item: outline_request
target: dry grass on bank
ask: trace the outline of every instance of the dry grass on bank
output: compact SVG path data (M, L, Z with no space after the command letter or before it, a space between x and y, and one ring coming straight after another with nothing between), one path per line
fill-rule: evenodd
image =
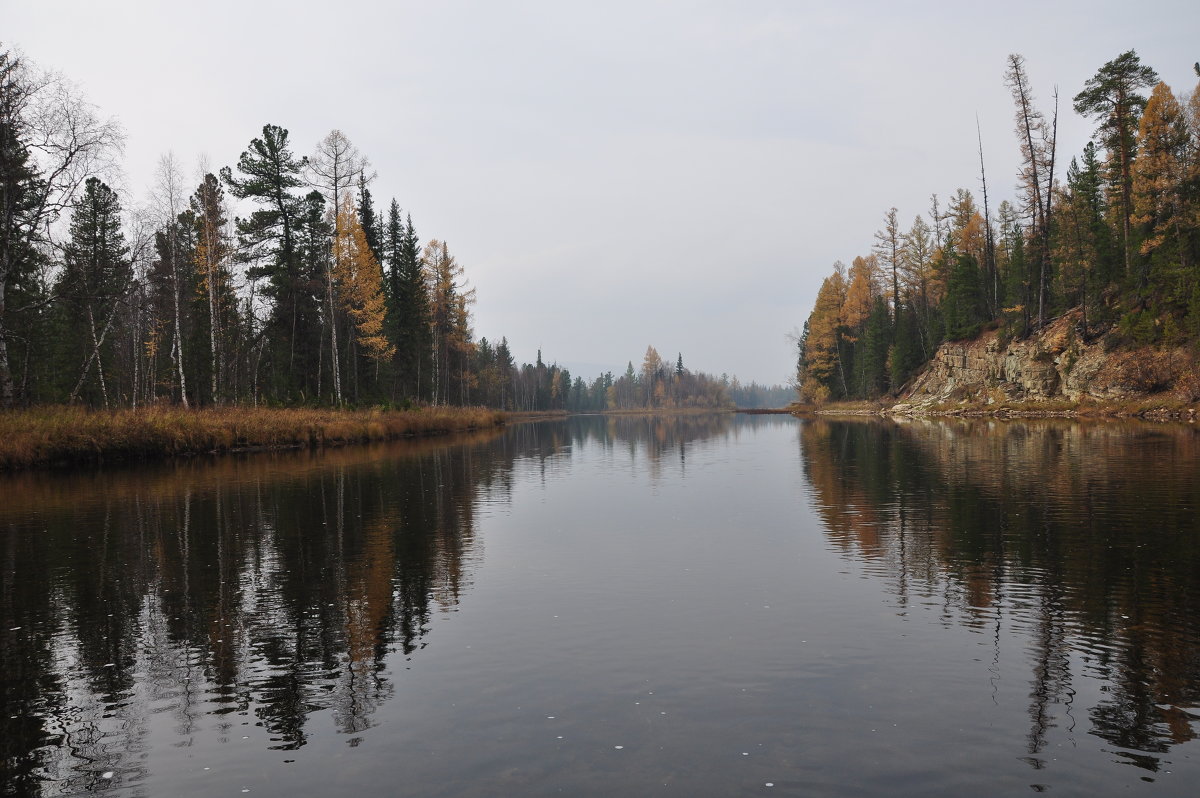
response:
M154 407L136 410L94 411L62 406L0 412L0 470L43 465L207 453L268 448L312 448L478 429L504 424L504 413L483 408L429 407L410 410L350 410L234 407L194 410L171 407Z

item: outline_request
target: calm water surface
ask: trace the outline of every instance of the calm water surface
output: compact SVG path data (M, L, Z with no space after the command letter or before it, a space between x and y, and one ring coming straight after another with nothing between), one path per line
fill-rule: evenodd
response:
M8 795L550 795L1017 795L1197 795L1200 782L1200 434L1189 427L967 422L801 422L789 417L588 418L523 425L470 438L77 474L26 474L0 479L0 793Z

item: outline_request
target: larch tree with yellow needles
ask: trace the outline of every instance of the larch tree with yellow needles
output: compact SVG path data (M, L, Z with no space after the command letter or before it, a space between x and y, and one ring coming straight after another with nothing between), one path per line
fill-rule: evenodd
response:
M342 199L338 214L337 234L335 238L334 277L341 305L350 319L354 329L354 342L375 365L377 372L380 363L390 359L395 353L395 348L384 333L386 307L382 281L382 270L369 245L351 196L347 193Z

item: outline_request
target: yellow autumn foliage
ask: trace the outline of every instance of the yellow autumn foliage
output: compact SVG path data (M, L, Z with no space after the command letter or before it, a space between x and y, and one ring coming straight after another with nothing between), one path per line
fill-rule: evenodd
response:
M368 244L352 200L347 195L339 208L333 272L343 307L354 325L356 342L370 358L378 362L391 358L395 352L395 347L384 334L383 328L386 310L382 284L382 271Z

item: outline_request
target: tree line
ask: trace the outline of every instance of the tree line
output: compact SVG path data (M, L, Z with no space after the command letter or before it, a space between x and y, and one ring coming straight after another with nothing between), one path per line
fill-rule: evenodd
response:
M601 374L589 382L554 363L546 365L539 350L535 364L515 365L505 339L493 347L483 337L476 348L476 370L479 375L481 401L489 406L524 411L600 412L605 410L726 409L733 406L731 390L737 379L719 378L686 368L679 353L674 364L662 358L653 346L648 346L639 369L629 361L625 372L615 377L611 371Z
M895 394L930 359L943 341L975 338L986 326L1010 340L1033 334L1068 309L1081 308L1081 322L1073 333L1090 342L1103 334L1106 347L1200 343L1200 90L1178 97L1132 49L1103 65L1072 99L1073 111L1097 122L1096 138L1068 163L1063 180L1057 177L1062 161L1057 151L1058 99L1056 90L1048 112L1039 109L1021 55L1009 55L1004 80L1014 99L1014 125L1021 157L1016 199L992 207L982 149L980 145L980 197L961 187L944 203L932 194L927 218L919 214L905 227L896 208L888 209L869 253L853 259L848 269L840 260L823 283L799 339L798 383L802 399L814 402Z
M287 129L268 123L231 167L207 170L190 186L173 154L161 158L150 198L133 209L107 181L123 145L119 125L105 120L61 77L34 69L6 50L0 58L0 407L67 401L107 407L173 402L188 406L259 403L340 405L408 401L467 404L474 388L470 315L474 294L446 242L433 239L421 246L410 214L403 214L394 198L384 213L375 209L368 162L341 131L332 130L308 157L296 155Z
M470 317L476 294L445 240L420 241L411 216L392 198L385 211L376 208L370 163L341 130L331 130L307 156L298 155L287 128L267 123L230 167L200 169L191 183L173 154L161 157L149 197L137 204L112 187L123 142L120 126L105 119L61 76L38 70L10 51L0 53L0 409L64 401L105 408L171 403L191 407L233 404L328 405L480 404L505 409L591 411L613 409L728 406L739 384L684 369L681 354L672 367L650 346L641 367L587 381L552 363L516 364L506 338L475 340ZM747 399L760 400L767 389L757 386Z

